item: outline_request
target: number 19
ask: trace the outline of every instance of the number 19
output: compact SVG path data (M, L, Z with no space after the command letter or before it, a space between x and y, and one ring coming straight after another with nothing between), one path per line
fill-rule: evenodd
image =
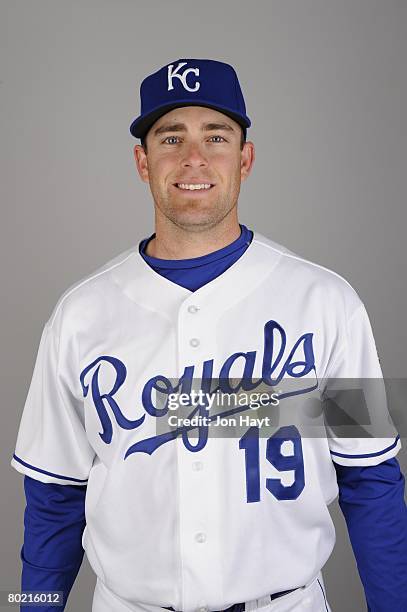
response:
M267 440L266 455L267 460L280 472L294 471L294 483L289 486L284 486L280 478L266 478L266 487L277 500L293 500L298 498L305 486L304 467L301 437L298 429L294 426L286 426L281 428ZM251 503L260 501L260 472L259 449L259 428L254 426L249 428L239 441L239 448L245 451L246 484L247 502ZM287 455L282 448L284 442L291 442L292 452Z

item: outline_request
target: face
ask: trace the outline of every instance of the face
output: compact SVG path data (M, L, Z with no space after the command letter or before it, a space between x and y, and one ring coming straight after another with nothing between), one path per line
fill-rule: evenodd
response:
M240 150L241 128L239 124L225 115L215 110L196 106L190 106L175 109L160 117L147 133L147 153L140 145L136 145L134 150L138 171L143 181L149 183L158 217L165 222L169 222L191 231L198 231L212 227L219 223L229 214L235 214L241 183L249 175L254 159L254 145L248 141Z

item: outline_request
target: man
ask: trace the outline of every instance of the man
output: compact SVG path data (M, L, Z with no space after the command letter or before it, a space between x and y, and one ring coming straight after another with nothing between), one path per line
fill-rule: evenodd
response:
M382 378L368 315L356 292L337 274L307 261L238 222L237 205L241 182L249 176L254 160L254 144L245 140L250 123L236 73L230 65L212 60L183 59L168 64L142 81L140 115L131 125L131 133L143 142L133 148L138 172L151 189L155 213L155 232L63 293L44 329L11 465L24 474L27 500L22 589L62 591L66 600L80 566L84 547L97 577L92 612L245 610L256 609L284 612L307 609L317 612L330 610L320 572L334 547L335 532L326 506L339 494L370 610L377 612L406 610L406 510L403 498L404 480L395 457L401 442L388 416L383 398L366 396L371 425L380 424L378 436L340 436L310 400L327 394L329 380ZM271 422L249 417L253 393L267 391L261 415L272 415ZM187 418L170 427L170 403L176 399L187 409ZM224 419L231 416L247 418L215 434L215 416ZM214 395L221 404L217 414L209 410ZM223 396L235 398L231 408L222 406Z

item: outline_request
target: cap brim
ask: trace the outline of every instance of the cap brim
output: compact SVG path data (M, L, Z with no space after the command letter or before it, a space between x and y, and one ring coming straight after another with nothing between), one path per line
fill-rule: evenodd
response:
M163 115L173 109L188 106L201 106L214 109L228 116L241 125L245 129L251 126L251 120L245 115L241 115L234 112L229 109L218 104L211 104L203 100L192 100L194 101L188 100L179 100L171 104L162 105L154 109L146 115L140 116L133 121L130 127L130 133L137 138L143 138L155 122Z

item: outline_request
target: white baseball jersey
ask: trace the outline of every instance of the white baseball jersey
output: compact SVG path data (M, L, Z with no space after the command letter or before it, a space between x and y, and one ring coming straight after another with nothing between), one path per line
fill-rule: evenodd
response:
M63 293L44 328L11 464L17 471L44 482L64 484L87 484L84 547L91 565L101 582L132 610L139 602L191 612L203 608L216 610L311 583L331 554L336 536L327 506L339 493L333 461L346 465L373 465L397 455L401 443L387 412L385 398L366 397L371 421L386 422L388 435L375 437L335 437L335 428L327 424L322 435L309 435L308 424L290 422L293 404L309 418L310 394L323 394L328 378L382 378L371 326L363 304L351 286L337 274L300 257L255 232L252 243L238 261L223 274L193 293L161 276L146 264L135 245ZM296 393L281 400L269 435L263 437L255 420L243 425L236 437L206 435L208 427L178 427L167 433L158 431L159 423L169 418L168 403L159 403L153 390L160 388L164 397L201 379L221 381L227 391L229 381L243 381L241 387L277 389L285 381L296 383Z

